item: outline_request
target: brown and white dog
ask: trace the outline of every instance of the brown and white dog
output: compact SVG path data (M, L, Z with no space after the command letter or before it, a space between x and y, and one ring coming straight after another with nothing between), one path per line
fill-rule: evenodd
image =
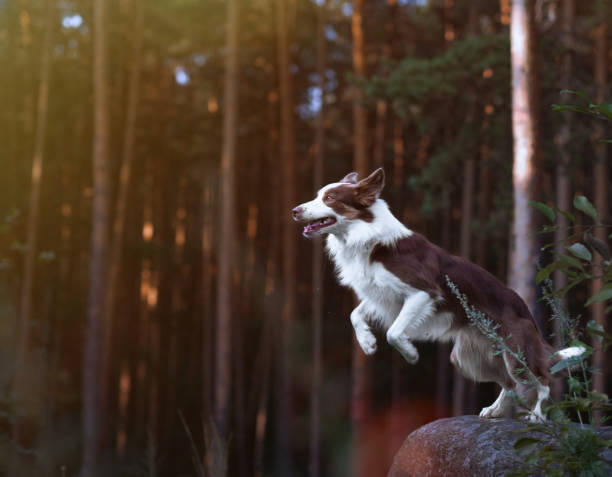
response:
M330 184L319 190L316 198L293 209L293 220L307 222L302 234L308 238L327 233L326 248L336 267L340 282L354 290L361 303L351 312L351 320L360 346L367 355L373 354L378 346L370 324L377 323L385 330L388 343L395 347L410 364L417 363L419 356L413 341L455 341L450 360L467 377L479 382L494 381L502 387L501 393L494 403L480 412L481 417L502 417L513 403L509 390L524 396L530 390L515 374L520 366L509 353L497 354L490 340L476 328L470 325L467 316L446 283L447 276L467 298L470 304L490 317L499 327L496 331L503 337L509 336L508 345L513 349L522 351L528 366L538 379L535 385L537 398L529 416L531 420L543 420L542 402L549 397L550 365L559 359L580 355L585 349L574 346L554 353L552 347L544 341L526 304L517 294L484 269L466 260L452 255L406 227L394 217L380 195L384 185L384 171L380 168L359 182L356 172L350 173L339 182Z

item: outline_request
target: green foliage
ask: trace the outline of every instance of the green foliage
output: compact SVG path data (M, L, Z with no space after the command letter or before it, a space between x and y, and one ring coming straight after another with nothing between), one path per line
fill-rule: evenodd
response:
M461 168L467 159L477 157L479 148L485 141L495 141L497 145L505 144L508 135L504 133L510 126L510 69L508 36L504 33L475 36L468 36L450 44L448 49L442 48L428 54L420 50L398 62L386 61L385 74L372 77L363 87L370 98L387 100L395 112L416 135L433 138L427 149L427 160L408 176L407 185L422 194L421 211L425 216L432 216L441 210L450 208L450 195L463 188ZM504 178L496 181L498 189L494 197L496 211L509 211L511 200L509 157L497 151L490 156L489 167ZM496 212L489 217L489 223L477 224L479 230L490 235L503 234L508 215ZM485 122L489 125L485 133L482 126ZM496 114L485 113L487 107Z
M603 477L608 475L609 468L599 457L600 452L611 443L601 440L593 429L584 429L576 425L553 423L549 425L534 424L526 426L527 427L519 432L529 432L542 437L523 437L518 439L514 445L521 467L507 474L509 476L525 476L540 475L564 477L568 475L577 476Z
M597 228L606 228L610 226L601 223L598 212L589 200L584 196L575 196L573 203L575 209L592 219L592 224L582 226L583 233L574 232L565 239L565 250L569 253L557 255L553 261L539 270L536 276L536 282L541 283L548 279L553 272L560 270L568 276L568 285L561 289L550 292L556 296L562 297L571 289L583 282L596 279L602 279L602 290L587 300L584 306L588 306L599 301L606 301L612 299L612 269L610 261L611 255L609 245L593 236L592 232ZM572 212L555 209L543 203L532 201L532 205L546 216L549 221L554 222L556 216L555 212L564 214L574 224L575 216ZM545 225L539 233L546 234L554 231L557 227ZM555 243L550 243L541 248L546 249L552 248ZM600 263L596 263L595 258L596 254L601 257Z
M592 101L581 91L562 90L561 93L575 95L584 100L588 104L584 105L565 105L553 104L553 110L558 111L570 111L589 115L599 119L603 119L612 121L612 104L603 101L598 104L596 104Z
M509 59L507 55L509 44L507 34L472 36L456 42L445 52L438 56L428 58L408 57L393 66L387 78L374 77L366 91L371 95L388 97L400 105L399 112L405 114L412 114L418 117L429 114L422 107L433 101L450 98L457 95L460 101L468 103L473 99L469 93L498 92L497 88L507 89L499 79L509 78ZM486 70L497 77L495 82L489 74L482 74ZM453 112L448 110L448 115Z
M580 355L560 360L551 367L550 374L567 373L568 392L564 399L549 406L547 410L552 419L548 422L531 424L519 432L530 434L518 439L514 446L521 463L517 470L509 474L513 476L541 475L560 476L607 476L610 468L599 456L606 447L612 448L612 441L601 439L594 428L593 412L608 412L612 410L612 400L605 394L592 389L592 375L598 371L589 367L588 359L594 352L594 348L578 340L577 319L571 320L567 312L562 310L559 298L566 294L568 290L583 282L600 279L604 288L589 298L583 306L587 307L594 303L612 300L612 271L610 265L611 252L609 246L591 234L594 228L607 226L602 224L597 210L585 196L575 196L573 203L574 208L590 218L594 224L584 226L585 230L581 235L573 233L565 239L565 249L569 254L556 255L551 263L539 270L536 281L545 285L544 299L552 306L554 318L559 319L560 342L583 347L585 351ZM605 349L612 344L612 336L605 332L602 326L591 320L585 330L594 342ZM612 119L606 114L607 102L597 106L590 103L588 108L569 106L557 106L555 110L569 110ZM558 212L564 214L571 223L575 223L575 213L557 210L545 204L532 201L532 206L544 214L549 221L554 223ZM561 290L554 290L549 277L557 269L567 275L569 284ZM580 425L569 422L566 412L572 411L579 419ZM541 233L548 233L555 228L545 224ZM597 253L601 258L601 265L596 265L593 260ZM543 249L551 248L554 244L547 244ZM587 421L592 427L582 426ZM576 369L580 370L576 375L571 372ZM585 99L582 93L574 93Z

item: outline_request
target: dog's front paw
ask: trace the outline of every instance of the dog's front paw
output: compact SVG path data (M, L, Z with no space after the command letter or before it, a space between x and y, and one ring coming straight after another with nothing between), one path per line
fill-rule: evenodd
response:
M376 337L370 332L363 331L356 334L357 339L360 346L366 355L371 355L375 353L377 349Z
M401 352L406 361L410 364L416 364L419 359L419 354L415 346L409 342L405 342L402 347Z

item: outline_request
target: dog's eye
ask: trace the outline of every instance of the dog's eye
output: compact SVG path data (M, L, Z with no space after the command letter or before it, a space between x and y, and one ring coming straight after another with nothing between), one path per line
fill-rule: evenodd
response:
M328 194L324 197L324 201L330 201L334 199L334 197L332 195Z

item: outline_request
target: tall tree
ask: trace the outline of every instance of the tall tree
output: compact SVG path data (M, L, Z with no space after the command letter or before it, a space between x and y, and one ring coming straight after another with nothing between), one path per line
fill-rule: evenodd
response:
M572 114L564 111L562 124L559 131L557 144L559 149L557 162L555 166L555 206L562 210L568 210L570 205L570 188L569 169L571 157L569 148L572 124L571 126ZM561 4L561 43L563 48L560 75L560 89L571 89L571 81L573 70L573 56L574 40L573 27L575 11L575 0L563 0ZM557 214L555 236L555 253L560 254L564 253L564 239L568 234L568 218L562 214ZM566 274L557 269L554 274L554 285L557 290L564 288L568 282ZM560 349L563 344L561 341L560 324L557 319L554 324L555 328L554 339L555 348ZM557 380L553 386L553 394L556 399L560 399L564 388L561 380ZM564 295L561 299L566 303L566 299Z
M291 376L293 357L293 322L295 314L296 286L297 282L296 271L296 242L295 229L289 212L296 204L296 163L293 84L290 68L290 42L289 30L290 16L288 10L293 1L277 0L277 34L280 112L280 147L283 181L282 200L284 215L282 234L282 273L284 280L285 297L282 315L283 324L280 333L280 355L282 359L279 365L279 376L277 428L278 475L283 476L290 474L291 464L291 435L289 431L291 427Z
M109 166L108 151L110 138L107 69L106 21L105 17L106 1L100 0L93 3L93 89L94 93L93 140L93 197L90 272L89 270L89 292L83 376L83 454L81 472L81 477L95 477L99 474L100 412L101 356L103 347L102 338L102 325L103 309L106 286L106 265L108 250L107 234L109 223Z
M463 164L463 183L461 207L460 238L460 255L467 260L470 260L472 253L472 232L471 234L475 180L475 159L469 152ZM472 397L476 391L472 384L468 382L458 369L455 368L453 386L453 415L459 415L465 413L468 407L467 398L469 393ZM445 5L448 9L445 25L445 38L449 43L455 36L451 21L453 0L445 0ZM477 11L475 3L471 3L469 8L468 29L468 35L475 35L477 26ZM470 124L474 122L476 98L473 98L468 111L467 120Z
M238 69L238 0L229 0L227 4L227 52L225 68L225 87L220 187L220 199L221 203L220 220L219 255L218 262L219 271L217 293L217 308L215 338L215 382L214 417L216 427L221 439L226 440L229 434L229 409L231 382L231 350L232 290L232 279L235 232L234 220L236 147L237 137L237 120L238 104L237 91Z
M352 381L351 416L353 431L352 466L352 476L365 476L368 472L364 464L367 460L365 445L366 438L364 429L369 410L369 376L370 368L367 358L353 337L352 358ZM353 102L353 168L362 177L368 175L370 166L367 154L367 114L364 104L364 94L361 89L355 88ZM352 57L353 73L358 80L366 77L363 26L364 0L355 0L353 7L351 26L352 38Z
M134 27L132 35L132 45L125 124L125 129L123 141L122 158L119 174L119 186L112 228L111 245L108 269L108 284L104 298L103 321L103 347L100 396L101 400L101 413L108 412L108 405L111 374L110 369L111 345L113 338L113 322L115 313L118 287L122 285L119 282L124 244L124 234L131 180L131 174L134 158L134 150L138 105L140 94L140 80L144 9L141 0L132 0L135 13ZM103 419L105 426L108 421Z
M317 238L314 243L313 256L312 300L313 364L311 390L311 408L310 453L309 471L311 477L318 477L320 473L320 398L323 367L322 358L322 327L323 305L323 246L321 238ZM317 87L320 93L321 103L316 122L314 168L314 185L316 190L323 186L325 151L325 83L326 57L326 40L325 35L326 13L327 3L323 0L317 11L316 53L317 57Z
M533 232L533 212L528 201L533 198L537 146L535 133L536 121L532 104L537 103L536 78L536 64L534 60L536 40L533 27L534 17L534 0L516 0L512 2L510 31L511 41L512 106L513 156L513 196L514 200L508 278L509 286L517 292L529 306L533 305L535 297L534 270L536 248Z
M16 372L13 383L13 394L16 399L21 400L28 395L27 377L30 357L33 295L33 289L37 252L41 183L47 125L50 68L51 60L53 13L54 0L46 0L45 29L43 41L36 119L31 175L29 209L26 233L26 246L21 293L20 320L20 328L16 366ZM26 426L25 420L33 416L17 416L13 426L13 440L22 447L30 446L25 442ZM29 406L24 406L29 413Z
M608 27L604 17L595 31L594 60L595 83L597 88L597 103L608 100L608 70L609 66L608 55ZM609 206L607 198L609 186L607 161L608 155L606 142L598 142L595 147L594 181L595 185L595 207L602 215L609 211ZM605 393L607 370L605 355L605 351L601 346L597 346L595 352L593 360L593 366L602 372L594 374L593 383L594 389ZM605 327L605 302L601 301L592 304L592 316L599 326ZM605 139L605 130L600 121L596 121L594 136L598 139ZM607 229L598 226L594 236L605 243L607 239ZM595 294L601 291L602 280L593 280L591 293ZM595 253L594 265L596 270L601 266L602 258L599 254ZM606 11L602 8L602 13ZM601 418L601 414L596 417Z

